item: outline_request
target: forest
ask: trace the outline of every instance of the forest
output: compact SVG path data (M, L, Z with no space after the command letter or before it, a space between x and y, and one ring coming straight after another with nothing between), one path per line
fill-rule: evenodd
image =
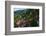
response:
M39 27L39 9L23 9L21 10L22 9L14 11L14 27Z

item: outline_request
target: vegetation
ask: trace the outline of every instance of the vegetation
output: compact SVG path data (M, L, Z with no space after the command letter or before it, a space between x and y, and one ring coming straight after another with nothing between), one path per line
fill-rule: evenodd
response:
M24 10L20 10L14 11L14 27L38 27L39 25L39 9L22 9Z

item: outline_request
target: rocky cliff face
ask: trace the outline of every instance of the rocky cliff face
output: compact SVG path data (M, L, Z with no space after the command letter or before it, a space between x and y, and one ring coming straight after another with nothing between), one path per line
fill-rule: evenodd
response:
M23 27L27 25L30 26L31 22L31 20L20 19L22 20L18 20L16 23L17 26L19 27Z

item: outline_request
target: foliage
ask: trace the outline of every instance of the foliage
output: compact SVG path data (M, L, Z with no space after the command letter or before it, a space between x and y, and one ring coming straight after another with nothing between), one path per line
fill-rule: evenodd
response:
M33 19L32 20L30 24L33 24L29 26L33 26L31 27L35 26L33 27L38 26L37 21L39 21L39 9L23 9L25 10L20 10L14 11L14 24L16 28L16 21L23 19L29 20ZM37 17L36 18L36 16L37 16Z

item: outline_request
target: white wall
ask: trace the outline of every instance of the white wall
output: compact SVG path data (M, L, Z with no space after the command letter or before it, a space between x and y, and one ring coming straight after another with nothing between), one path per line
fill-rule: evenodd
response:
M4 34L5 34L5 0L0 0L0 36L5 36ZM16 35L16 36L46 36L46 33L37 33L37 34L24 34L24 35ZM26 2L42 2L42 3L46 3L46 0L16 0L16 1L24 1L25 2L26 1ZM45 24L46 24L46 19L45 19ZM15 35L11 35L11 36L15 36ZM46 18L46 16L45 17ZM46 27L46 25L45 26ZM14 0L15 1L15 0ZM45 5L46 6L46 5ZM45 9L46 9L46 8ZM46 11L46 10L45 10ZM46 13L46 12L45 12ZM46 14L45 15L46 15ZM45 30L46 30L46 29Z

